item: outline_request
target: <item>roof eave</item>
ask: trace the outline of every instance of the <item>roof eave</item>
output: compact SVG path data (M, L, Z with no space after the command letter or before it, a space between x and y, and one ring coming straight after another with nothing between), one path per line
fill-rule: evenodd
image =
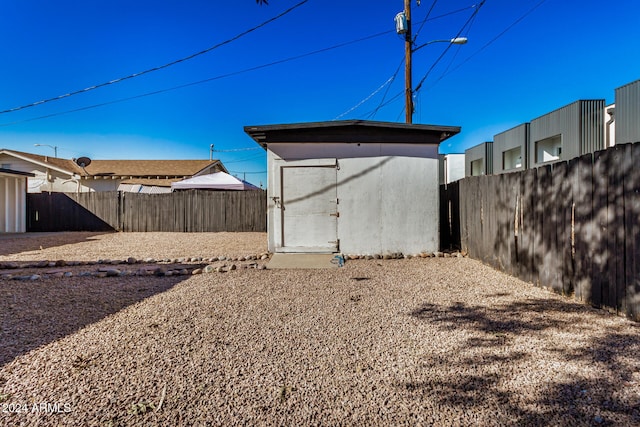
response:
M356 120L336 121L256 126L245 126L244 131L266 150L268 143L321 143L334 142L393 143L426 144L438 144L450 137L460 132L461 128L456 126L450 126L378 122Z
M22 156L10 150L2 149L4 150L0 150L0 154L6 154L11 156L33 164L38 165L50 169L72 176L77 172L70 171L53 165L49 163L41 162L37 160L24 156Z

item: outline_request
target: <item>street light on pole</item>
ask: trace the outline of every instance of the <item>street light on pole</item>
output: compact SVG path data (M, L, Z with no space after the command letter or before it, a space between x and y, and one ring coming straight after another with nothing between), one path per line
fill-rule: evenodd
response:
M413 38L411 28L411 8L410 6L411 0L404 0L404 12L396 15L396 29L399 34L404 34L405 38L405 118L406 123L412 124L413 108L412 70L412 53L430 44L437 43L464 44L468 41L466 37L457 37L452 39L442 40L434 40L423 44L413 49ZM418 5L421 3L418 1Z
M35 144L33 145L37 147L40 146L46 146L51 148L54 149L54 157L57 158L57 146L53 146L48 144Z
M415 52L420 49L428 45L435 43L446 43L462 45L462 44L466 44L468 40L466 37L457 37L452 39L446 40L436 40L430 41L419 46L413 49L412 52Z

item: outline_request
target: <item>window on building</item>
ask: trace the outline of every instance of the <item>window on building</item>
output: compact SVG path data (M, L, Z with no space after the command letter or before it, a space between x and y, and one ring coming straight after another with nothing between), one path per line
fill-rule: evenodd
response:
M7 163L4 163L0 165L0 168L5 169L11 169L11 164Z
M521 147L517 147L503 152L502 161L503 159L503 170L507 171L515 169L522 168L523 164L522 159L522 152Z
M484 159L478 159L471 162L471 176L476 176L483 175L485 174L484 165Z
M535 142L535 156L536 154L535 163L542 163L559 160L561 159L562 149L562 135L557 135L552 137L541 140Z

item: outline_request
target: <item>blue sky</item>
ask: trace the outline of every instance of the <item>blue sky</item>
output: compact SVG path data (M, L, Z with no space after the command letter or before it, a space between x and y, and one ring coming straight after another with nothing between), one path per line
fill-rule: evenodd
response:
M266 184L266 162L263 150L225 151L258 147L243 131L243 126L349 119L404 122L404 102L401 95L380 109L376 108L404 91L403 69L392 79L404 56L404 42L394 31L393 17L403 9L403 1L310 0L290 13L228 44L167 68L55 101L0 115L0 147L51 155L52 148L33 146L37 143L57 146L59 157L87 156L98 159L208 159L210 143L219 151L214 153L232 171L251 182ZM468 147L492 139L493 135L580 99L603 98L613 103L614 89L640 78L640 36L637 23L640 3L634 0L603 2L592 0L487 0L478 10L481 0L438 0L423 26L433 0L412 1L414 34L421 27L415 44L462 35L470 39L465 46L453 46L436 62L448 45L440 42L422 48L413 56L413 78L415 86L435 64L417 95L414 123L462 126L462 133L442 144L441 152L462 152ZM0 111L23 106L157 67L204 50L228 40L298 4L301 0L270 0L269 6L258 6L254 0L230 1L192 0L90 0L25 0L0 2L0 56Z

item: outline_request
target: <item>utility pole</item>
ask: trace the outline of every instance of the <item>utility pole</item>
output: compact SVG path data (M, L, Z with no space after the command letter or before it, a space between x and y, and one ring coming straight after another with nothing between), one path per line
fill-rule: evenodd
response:
M411 0L404 0L404 10L406 19L405 48L405 97L406 123L412 124L413 108L412 76L412 46L413 42L412 38L411 13Z
M451 39L441 40L433 40L413 48L413 40L411 20L411 0L404 0L404 11L396 15L396 30L398 34L404 34L405 38L405 99L406 123L411 125L414 108L412 82L412 53L428 45L441 42L459 45L467 43L467 37L459 36ZM419 7L420 5L420 0L416 0ZM482 0L481 5L487 0Z

